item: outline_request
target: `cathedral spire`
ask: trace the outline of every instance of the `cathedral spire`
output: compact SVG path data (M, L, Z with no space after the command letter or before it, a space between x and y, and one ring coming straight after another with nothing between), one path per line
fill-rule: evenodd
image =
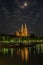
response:
M22 34L23 32L23 25L22 23L21 32Z
M25 25L25 36L28 36L28 32L26 24Z
M21 34L21 36L28 36L28 33L26 24L23 25L22 23Z
M28 36L28 32L26 24L22 24L21 29L19 32L16 33L20 36Z

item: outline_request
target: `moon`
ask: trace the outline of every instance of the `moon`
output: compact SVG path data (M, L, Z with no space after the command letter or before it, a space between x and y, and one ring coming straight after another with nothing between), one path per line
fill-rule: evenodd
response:
M29 2L24 2L20 5L20 9L21 7L23 9L28 7L29 6Z
M27 2L25 2L21 5L21 9L22 7L23 9L27 7L28 6Z
M28 6L27 2L25 2L24 5L25 7Z

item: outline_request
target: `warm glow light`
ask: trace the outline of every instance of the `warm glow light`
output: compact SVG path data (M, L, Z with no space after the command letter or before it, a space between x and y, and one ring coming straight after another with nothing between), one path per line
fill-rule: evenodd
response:
M24 61L24 50L22 50L21 53L22 61Z
M25 58L26 62L27 62L29 54L28 53L28 48L25 48Z
M23 48L25 49L21 50L21 53L22 61L24 61L24 58L27 63L29 57L28 48Z
M19 36L28 36L28 32L26 24L23 25L23 23L20 30L20 32L16 31L16 35Z

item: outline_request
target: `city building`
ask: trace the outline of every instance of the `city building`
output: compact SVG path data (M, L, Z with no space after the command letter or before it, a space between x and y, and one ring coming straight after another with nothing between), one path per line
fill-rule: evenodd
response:
M16 31L16 36L29 36L29 34L26 24L22 24L20 31Z

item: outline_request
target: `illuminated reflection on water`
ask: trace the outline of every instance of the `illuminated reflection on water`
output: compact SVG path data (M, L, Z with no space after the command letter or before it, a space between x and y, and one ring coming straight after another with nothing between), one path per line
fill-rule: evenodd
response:
M0 48L0 65L43 65L43 44L40 45L38 44L32 47L23 47L19 48L21 47L15 48Z
M21 57L23 62L24 60L27 61L28 59L29 54L27 53L29 53L28 48L25 47L22 51L21 49Z

